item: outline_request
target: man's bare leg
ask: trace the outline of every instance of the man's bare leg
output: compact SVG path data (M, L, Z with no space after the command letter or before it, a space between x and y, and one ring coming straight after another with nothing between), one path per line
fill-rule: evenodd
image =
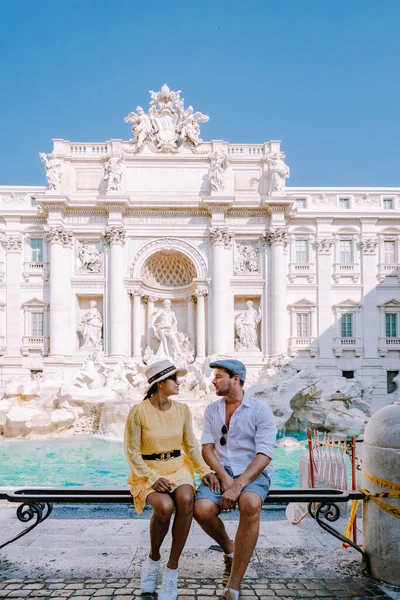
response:
M224 525L222 521L218 516L219 512L219 508L213 501L205 499L200 499L195 501L194 512L194 516L196 520L202 528L210 537L216 541L223 550L225 554L231 554L234 550L234 545L227 533Z
M261 499L255 492L243 492L239 499L240 519L238 528L235 539L235 550L230 578L227 584L227 588L238 590L251 558L258 539L260 523L260 513L262 504Z

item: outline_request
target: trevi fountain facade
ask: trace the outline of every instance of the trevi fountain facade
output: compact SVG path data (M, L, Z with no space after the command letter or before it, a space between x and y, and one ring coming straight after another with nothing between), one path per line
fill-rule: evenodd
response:
M1 379L0 434L4 439L101 433L120 438L129 407L143 398L145 364L166 356L189 371L182 383L181 399L190 403L198 433L205 405L214 399L210 361L218 356L242 359L249 371L247 388L270 404L281 430L303 430L308 427L359 435L372 412L396 399L397 376L400 369L400 295L399 290L400 188L289 187L290 171L278 140L259 144L234 144L218 140L204 142L199 131L209 117L186 104L180 94L164 85L159 92L150 92L149 108L138 107L124 119L133 128L132 140L113 139L103 143L77 143L55 138L52 153L39 153L48 180L45 187L0 186L0 375Z

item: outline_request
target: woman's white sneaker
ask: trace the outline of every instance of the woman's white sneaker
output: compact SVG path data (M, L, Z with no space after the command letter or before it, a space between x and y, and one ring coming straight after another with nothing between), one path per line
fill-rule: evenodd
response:
M160 564L161 561L154 561L148 557L142 567L141 580L141 589L142 593L153 594L156 590L158 583Z
M158 593L158 600L177 600L178 591L177 587L178 569L172 570L167 567L165 567L163 574L162 584Z

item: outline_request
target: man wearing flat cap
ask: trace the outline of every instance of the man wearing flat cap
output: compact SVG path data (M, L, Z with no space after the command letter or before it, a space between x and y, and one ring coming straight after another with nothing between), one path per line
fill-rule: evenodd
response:
M213 382L217 394L221 398L207 406L204 416L202 440L202 454L205 461L216 474L220 482L220 491L212 491L208 486L201 484L197 492L194 513L196 519L204 531L217 542L224 552L225 569L222 578L222 582L226 588L223 596L224 600L238 600L240 584L250 560L258 538L261 507L269 491L271 477L273 470L271 463L276 436L276 428L273 414L267 404L251 396L243 390L246 374L246 366L238 360L226 359L213 362L209 366L215 369ZM240 511L239 524L234 542L229 538L222 520L218 516L220 511L233 508L237 503Z

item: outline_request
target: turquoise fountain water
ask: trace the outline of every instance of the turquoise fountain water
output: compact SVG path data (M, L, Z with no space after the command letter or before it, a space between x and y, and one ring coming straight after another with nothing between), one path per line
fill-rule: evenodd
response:
M79 486L102 487L127 487L128 469L122 443L98 437L76 437L71 439L0 442L0 486ZM276 447L274 460L275 470L272 482L273 487L282 487L289 488L298 486L298 472L299 456L303 450L288 450ZM304 450L306 447L306 434L294 434L291 431L290 435L304 442Z

